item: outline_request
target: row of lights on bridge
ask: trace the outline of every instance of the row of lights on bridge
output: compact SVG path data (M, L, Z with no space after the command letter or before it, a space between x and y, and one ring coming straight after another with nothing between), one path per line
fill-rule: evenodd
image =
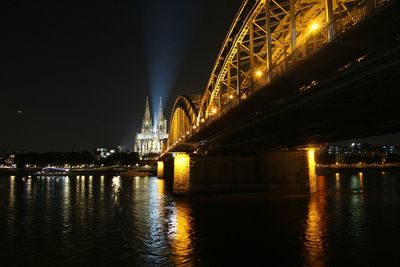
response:
M197 124L192 126L193 130L195 130L201 126L199 125L205 122L205 119L203 118L201 118ZM263 76L264 72L262 70L258 70L255 72L255 76L258 78L260 78ZM190 134L190 131L188 131L187 130L186 135L182 135L177 141L175 141L174 145L178 144L178 142L179 142L185 138L186 136ZM218 113L218 110L215 106L211 111L211 115L214 115ZM229 95L229 99L233 99L235 97L232 95L233 94Z
M311 24L310 28L310 32L314 32L319 29L319 24L315 22ZM260 69L257 69L254 74L256 78L260 78L263 77L264 73L264 71ZM197 130L196 129L201 126L199 125L205 122L205 118L201 118L197 124L198 125L193 125L193 130ZM191 133L188 131L187 131L186 135L181 136L174 144L175 145L182 140L188 135ZM214 107L211 111L211 115L213 115L217 114L218 110L218 109ZM233 99L234 97L234 95L230 94L229 97L229 99Z

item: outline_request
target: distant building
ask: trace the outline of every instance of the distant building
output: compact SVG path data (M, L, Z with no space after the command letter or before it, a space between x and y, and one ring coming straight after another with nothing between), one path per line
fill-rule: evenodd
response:
M350 145L339 145L341 146L328 145L320 150L319 154L330 154L335 158L337 163L345 163L353 160L357 160L361 163L362 162L375 162L379 163L390 162L397 162L400 158L400 148L395 145L390 145L378 146L370 144L364 143L353 143Z
M157 119L153 122L150 114L150 110L149 101L146 97L146 104L144 116L142 124L141 132L136 134L134 149L135 152L139 153L140 156L143 157L153 154L160 154L167 141L168 137L167 128L167 121L164 117L162 107L162 102L160 97L159 109Z
M113 154L118 153L127 152L127 151L124 146L119 146L115 148L105 148L99 147L101 148L96 148L95 153L98 159L103 159Z

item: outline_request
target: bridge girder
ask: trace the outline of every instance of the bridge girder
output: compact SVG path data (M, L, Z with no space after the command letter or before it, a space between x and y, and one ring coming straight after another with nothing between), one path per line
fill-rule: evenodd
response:
M201 96L189 96L181 95L176 100L171 114L170 123L171 121L170 127L168 143L168 147L169 147L178 142L186 135L191 132L196 123L198 115L199 105L201 100Z
M213 119L226 112L231 108L247 98L258 89L267 86L269 82L278 77L297 62L305 59L323 45L331 40L336 35L350 28L378 6L384 4L387 0L290 0L286 1L274 0L246 0L242 5L232 24L217 58L209 79L199 110L196 125L199 126L202 121Z
M395 0L246 0L240 8L225 39L210 76L204 95L194 97L180 96L176 101L172 112L168 146L164 154L174 151L184 150L186 146L193 148L193 142L199 142L201 135L208 134L202 130L219 118L244 101L260 90L273 89L275 80L279 80L298 66L315 55L324 46L329 46L330 41L345 35L346 32L380 7ZM301 92L319 84L311 76L295 86ZM280 93L275 90L269 97L276 100L267 102L273 105L274 101L280 101Z

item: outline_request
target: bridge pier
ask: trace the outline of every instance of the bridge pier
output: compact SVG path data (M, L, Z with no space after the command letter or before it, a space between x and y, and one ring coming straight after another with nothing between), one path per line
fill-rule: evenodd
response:
M157 161L157 177L161 179L164 178L164 162L162 161Z
M169 191L175 194L182 195L192 195L214 193L248 193L263 192L273 194L306 194L315 192L316 188L316 178L315 171L314 150L281 150L277 151L266 151L260 152L254 155L238 156L201 156L196 154L176 153L174 157L166 158L164 164L164 174Z

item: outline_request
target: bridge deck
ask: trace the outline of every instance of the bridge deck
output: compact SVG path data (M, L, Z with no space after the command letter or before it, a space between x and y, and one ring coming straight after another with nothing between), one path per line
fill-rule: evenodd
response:
M286 73L266 86L260 81L256 93L233 108L210 121L199 130L173 149L175 151L192 150L196 143L225 147L247 147L264 145L269 146L276 144L303 145L312 142L325 142L352 137L400 131L400 122L393 110L397 107L400 93L396 85L400 83L400 17L398 13L400 6L399 1L394 1L385 8L367 18L328 43L311 56L288 69Z

